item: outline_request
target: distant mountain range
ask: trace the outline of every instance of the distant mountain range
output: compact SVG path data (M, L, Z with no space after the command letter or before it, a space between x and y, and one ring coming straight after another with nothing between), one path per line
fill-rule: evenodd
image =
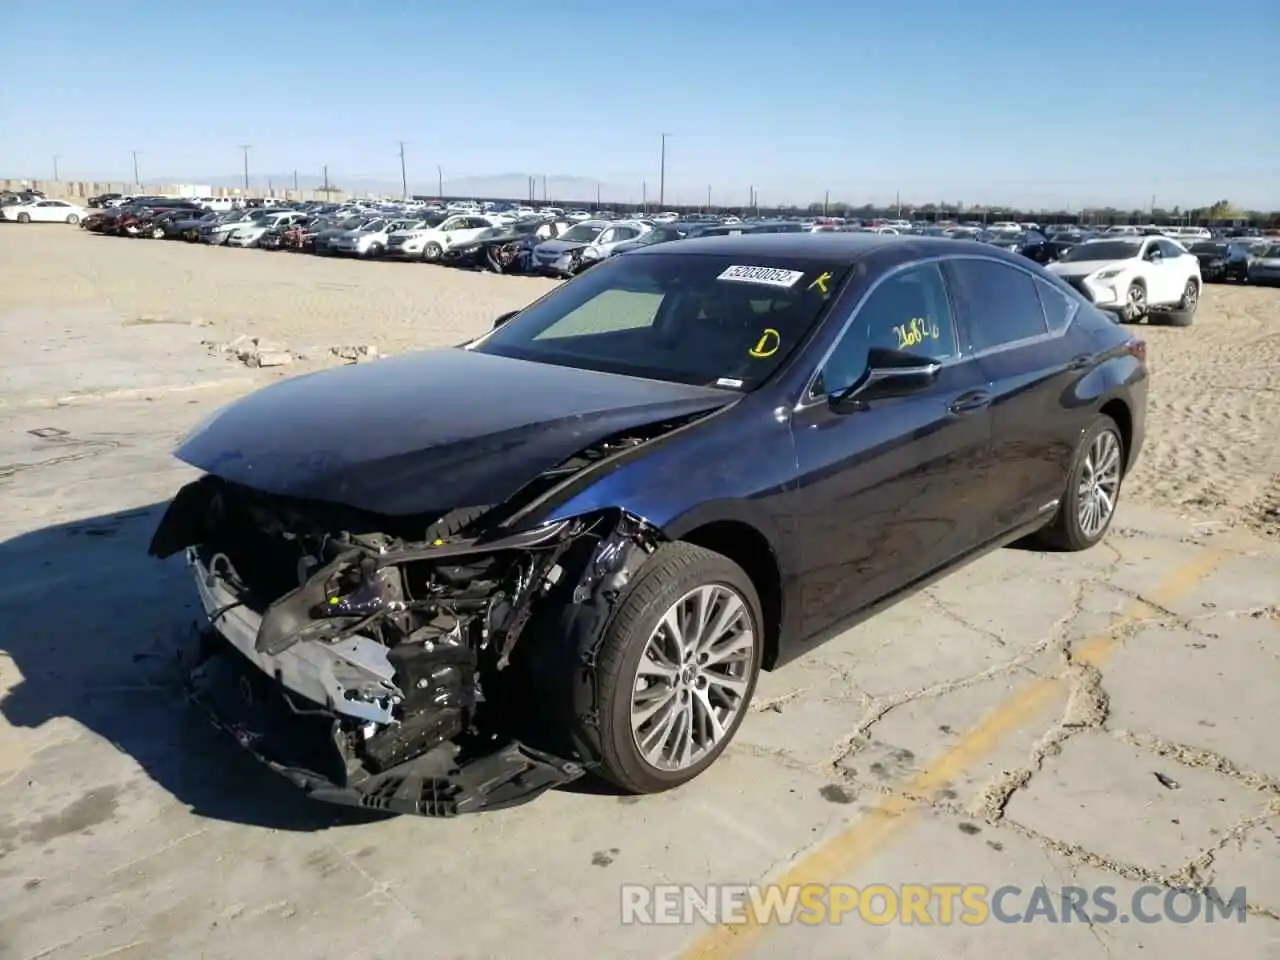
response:
M542 200L545 192L547 200L595 202L598 187L601 202L640 201L640 183L630 188L585 177L566 175L537 176L520 173L505 173L491 176L446 178L443 183L443 194L448 197L526 199L530 197L530 181L532 177L535 200ZM364 178L346 178L335 172L329 179L329 185L349 195L381 195L398 196L402 189L401 181ZM168 183L191 183L223 188L242 187L243 177L220 176L199 178L147 177L150 181ZM250 174L250 185L252 189L273 188L277 190L294 188L294 176L292 172L277 174ZM435 196L441 191L438 180L409 179L410 194ZM300 190L311 191L324 187L324 178L298 174L297 185Z

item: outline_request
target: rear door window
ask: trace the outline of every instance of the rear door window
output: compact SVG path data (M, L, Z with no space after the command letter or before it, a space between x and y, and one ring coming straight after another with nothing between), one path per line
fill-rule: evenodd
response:
M1001 348L1047 334L1049 328L1035 279L1028 273L1014 266L992 260L957 258L946 262L953 292L965 309L970 347L974 353Z

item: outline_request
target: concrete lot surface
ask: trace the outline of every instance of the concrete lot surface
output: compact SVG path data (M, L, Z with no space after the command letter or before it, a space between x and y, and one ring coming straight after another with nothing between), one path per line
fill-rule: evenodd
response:
M262 309L252 280L267 262L278 283L306 286L313 258L91 237L79 231L0 229L0 916L0 958L723 957L1037 958L1280 957L1280 538L1248 511L1280 472L1264 437L1280 420L1256 424L1255 449L1226 459L1248 490L1193 505L1210 481L1166 485L1189 498L1143 496L1136 473L1108 541L1081 556L1003 549L761 681L751 713L727 755L694 783L664 796L625 798L582 784L507 812L448 821L360 816L305 800L205 725L179 691L198 603L182 564L149 560L144 550L166 499L193 474L168 454L188 428L243 392L306 366L254 371L200 346L210 331L288 339L299 318L244 328L191 310L210 274L249 311ZM954 922L876 922L853 909L841 923L623 923L624 885L769 883L796 884L1013 887L1000 916L1026 913L1035 888L1113 888L1116 919ZM409 265L331 263L328 282L360 288L394 337L353 316L350 330L313 329L317 343L368 341L403 350L415 325L421 344L449 343L485 328L485 318L535 296L540 283ZM1191 331L1155 330L1157 365L1189 367L1176 338L1193 332L1200 350L1232 303L1244 305L1273 351L1280 328L1280 291L1213 291ZM1204 921L1147 923L1130 908L1138 890L1203 886L1247 893L1244 921ZM1239 378L1255 385L1250 411L1276 410L1277 372L1240 367ZM1156 444L1167 475L1209 470L1201 449L1178 451ZM1159 438L1165 410L1181 411L1171 390L1154 406L1148 428ZM461 321L439 305L465 287L470 308ZM1215 384L1206 379L1195 404L1214 416ZM1165 894L1146 892L1146 914L1161 914Z

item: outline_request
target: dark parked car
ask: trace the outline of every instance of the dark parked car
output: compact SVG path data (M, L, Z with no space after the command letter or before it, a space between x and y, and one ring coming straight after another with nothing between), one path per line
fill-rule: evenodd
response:
M486 229L473 239L451 245L443 254L443 262L457 266L477 265L496 273L516 272L527 269L533 247L542 241L555 238L572 226L568 222L549 219L526 219L507 225Z
M1248 279L1249 266L1256 255L1255 244L1247 240L1233 239L1231 240L1206 240L1197 241L1189 245L1188 250L1199 259L1202 278L1207 282L1220 282L1231 281L1244 282Z
M629 792L662 791L692 779L714 761L738 730L761 669L773 669L980 554L1032 534L1054 549L1085 550L1107 534L1125 476L1142 448L1147 394L1146 346L1032 262L984 244L941 239L836 233L685 239L610 258L457 348L414 353L285 380L232 404L183 440L175 455L206 474L177 492L149 548L159 558L185 551L202 604L216 630L192 679L193 697L260 759L320 800L438 816L515 804L592 770Z
M1025 257L1039 264L1046 264L1056 259L1055 246L1042 234L1037 231L1026 231L1018 233L985 233L978 239Z
M673 225L658 225L636 239L617 244L613 249L611 255L614 256L652 245L670 242L684 238L684 234Z

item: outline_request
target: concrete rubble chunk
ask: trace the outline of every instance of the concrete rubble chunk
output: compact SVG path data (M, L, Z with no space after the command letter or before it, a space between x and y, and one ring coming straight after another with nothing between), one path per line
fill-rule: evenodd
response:
M379 358L378 348L374 345L364 344L365 345L335 346L330 349L332 354L348 362L362 363L371 361Z
M272 367L285 365L292 362L294 356L286 351L268 351L255 353L251 356L243 358L250 366L263 367Z

